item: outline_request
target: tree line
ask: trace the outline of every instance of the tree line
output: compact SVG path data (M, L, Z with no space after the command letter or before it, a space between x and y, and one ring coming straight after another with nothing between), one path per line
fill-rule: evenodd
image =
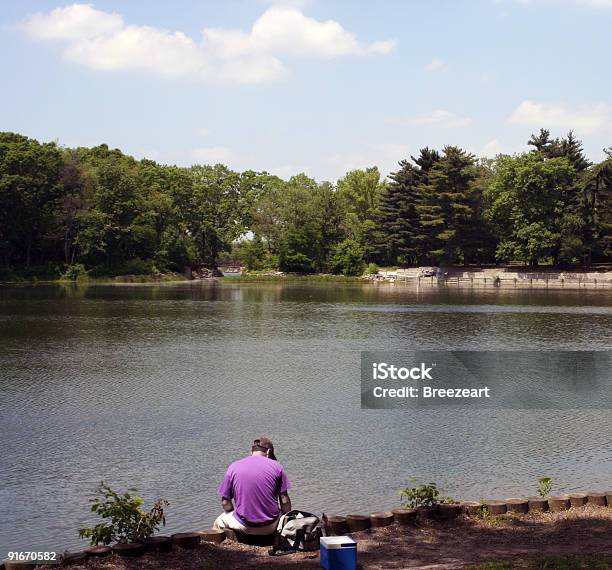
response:
M532 151L481 159L456 146L447 146L439 151L424 147L417 155L400 161L398 170L385 179L376 167L351 171L335 183L318 182L302 173L285 180L265 172L236 172L223 165L166 166L147 159L139 160L104 146L70 149L12 133L0 133L0 264L5 274L17 271L72 276L87 272L94 275L183 271L186 266L215 266L221 257L236 259L252 270L275 269L301 273L326 272L360 275L367 263L386 265L491 264L518 261L533 266L546 262L562 267L612 261L612 149L606 149L606 159L595 165L586 158L580 141L570 132L565 138L553 138L544 128L529 140Z

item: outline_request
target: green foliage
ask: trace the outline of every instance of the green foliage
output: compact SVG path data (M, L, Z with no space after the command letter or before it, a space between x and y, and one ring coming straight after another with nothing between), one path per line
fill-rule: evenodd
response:
M434 165L439 159L439 154L435 151L425 148L420 151L420 156L412 159L414 164L406 160L399 161L400 170L390 175L391 182L385 189L381 197L377 221L381 231L375 234L378 240L378 246L376 250L379 260L385 263L402 263L415 264L425 257L425 248L424 237L421 232L424 228L424 222L419 208L423 203L422 187L427 184L429 174Z
M381 228L381 259L389 263L398 262L409 265L486 261L490 249L483 245L483 241L490 240L491 236L482 216L482 180L486 170L476 165L475 157L455 146L446 146L441 153L427 148L422 149L418 157L413 157L411 162L401 161L399 171L391 175L392 181L382 196L379 211L379 221Z
M250 271L257 271L269 268L277 267L277 261L273 256L269 254L260 236L256 236L250 240L245 240L232 245L232 255L241 261L244 266Z
M363 258L364 254L364 250L355 240L347 239L337 244L332 251L329 264L333 273L341 273L346 276L351 276L362 275L364 264Z
M299 174L286 180L263 172L235 172L223 165L165 166L149 160L137 160L107 146L67 149L12 133L0 133L0 275L76 279L85 271L90 275L143 275L157 271L182 273L186 266L213 265L230 252L251 270L272 269L302 273L321 273L330 269L350 276L360 273L366 263L393 265L476 263L517 260L535 265L545 258L562 265L612 260L612 150L601 163L592 165L583 154L582 143L571 134L554 140L545 129L530 139L531 152L481 161L456 146L446 146L440 152L424 147L417 156L402 161L387 182L376 167L350 171L334 185Z
M74 281L85 278L87 275L86 267L82 264L78 263L67 266L65 270L62 274L60 278L61 280L70 281Z
M8 269L14 264L22 264L29 268L36 260L40 264L46 249L45 236L52 232L55 219L61 206L63 187L61 182L62 164L62 154L54 143L41 144L24 136L12 133L0 133L0 259Z
M379 272L379 268L377 264L370 262L372 263L368 263L365 269L364 274L367 275L375 275Z
M440 491L435 483L419 484L415 478L409 480L411 485L398 491L401 501L401 505L406 508L430 507L442 502L453 502L452 498L448 497L440 497Z
M482 518L485 519L490 517L491 515L486 499L482 499L479 501L481 504L480 511L478 517L478 518Z
M83 526L79 531L79 537L84 538L89 538L92 545L102 544L106 545L112 542L136 542L152 535L159 529L160 524L165 526L165 518L164 509L170 504L164 499L158 499L148 513L141 509L144 503L143 498L131 494L138 489L132 488L121 494L113 490L102 481L97 489L97 496L90 499L91 511L97 514L104 519L110 519L106 522L100 523L91 528Z
M378 168L373 167L363 170L354 170L349 172L337 182L337 191L342 211L343 220L342 224L347 238L356 241L363 249L363 255L368 260L376 256L378 252L378 247L376 243L378 230L377 223L378 209L381 203L381 199L387 188L387 184L382 180Z
M566 157L546 158L535 152L511 157L503 156L498 159L494 178L488 190L487 198L490 206L485 214L500 241L496 254L497 258L501 260L520 259L535 266L542 257L556 257L560 236L560 221L563 210L563 199L574 179L575 171Z
M537 491L540 496L544 498L550 494L552 487L553 479L549 477L543 477L538 480L539 485Z

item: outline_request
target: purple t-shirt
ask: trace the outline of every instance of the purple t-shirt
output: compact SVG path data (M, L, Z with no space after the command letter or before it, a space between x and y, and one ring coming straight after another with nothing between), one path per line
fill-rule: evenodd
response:
M287 491L291 486L282 465L278 461L257 455L252 455L232 463L228 468L224 478L218 490L218 495L234 500L235 506L234 515L238 521L246 526L261 525L277 519L280 514L279 495Z

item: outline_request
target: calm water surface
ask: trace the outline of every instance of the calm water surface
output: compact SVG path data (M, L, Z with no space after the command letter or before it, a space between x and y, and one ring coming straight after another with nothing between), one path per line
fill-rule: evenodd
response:
M538 476L554 476L557 491L612 487L611 410L481 410L389 411L360 409L360 350L443 349L486 350L531 349L606 350L612 348L612 293L608 291L564 291L416 289L401 286L348 284L240 284L229 281L222 283L188 283L161 285L0 287L0 557L10 550L51 550L82 545L76 534L80 524L90 522L87 499L101 478L116 486L136 485L148 500L163 496L171 501L166 532L208 527L220 509L216 489L227 464L248 451L251 440L258 435L270 435L293 483L292 499L298 508L331 514L377 510L397 505L395 491L413 476L438 482L448 494L467 499L515 496L534 490Z

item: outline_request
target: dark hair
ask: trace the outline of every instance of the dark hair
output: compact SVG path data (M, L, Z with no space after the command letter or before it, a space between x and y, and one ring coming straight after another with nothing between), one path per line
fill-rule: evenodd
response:
M271 440L267 438L262 437L254 440L252 447L252 452L256 451L266 453L268 458L271 459L276 460L276 457L274 453L274 448Z

